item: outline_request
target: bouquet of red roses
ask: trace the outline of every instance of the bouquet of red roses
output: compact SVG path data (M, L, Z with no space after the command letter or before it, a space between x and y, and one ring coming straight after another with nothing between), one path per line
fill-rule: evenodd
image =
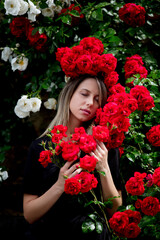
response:
M45 149L45 143L42 143L44 150L40 154L39 160L41 164L45 167L51 162L58 164L60 168L66 161L72 161L77 160L80 156L80 150L87 154L84 157L80 158L80 163L76 165L82 169L81 173L74 177L66 179L65 184L65 188L64 190L67 194L76 195L81 192L82 193L87 192L93 188L96 188L98 182L93 173L94 170L98 161L95 157L88 155L90 152L95 150L97 145L96 140L96 136L88 135L83 127L77 128L75 129L75 133L72 135L70 140L65 141L63 138L67 137L66 132L68 127L61 125L57 125L52 129L48 135L51 139L51 143L49 145L49 149ZM58 157L61 155L65 162L60 162ZM55 144L53 149L52 144Z

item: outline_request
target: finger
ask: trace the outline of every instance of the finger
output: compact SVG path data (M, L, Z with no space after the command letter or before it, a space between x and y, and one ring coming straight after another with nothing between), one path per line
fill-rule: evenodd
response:
M101 148L102 150L106 151L106 149L108 153L108 150L103 142L98 141L97 144L98 142L97 146Z
M82 171L82 169L80 168L76 170L71 174L70 174L69 178L70 178L74 177Z
M65 171L75 162L73 161L67 161L62 168L63 168L64 172Z
M77 169L77 163L75 164L69 168L67 168L69 169L65 171L65 174L69 176L69 175Z

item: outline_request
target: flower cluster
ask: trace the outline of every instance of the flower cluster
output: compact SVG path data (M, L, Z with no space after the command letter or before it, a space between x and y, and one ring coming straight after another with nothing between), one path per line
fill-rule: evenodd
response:
M41 101L40 99L36 97L32 98L28 98L28 96L27 95L23 95L17 102L17 103L14 109L15 114L20 118L24 118L28 116L29 116L31 111L34 112L36 112L40 110L41 105Z
M18 38L21 37L25 37L28 41L29 39L29 44L38 50L43 50L47 41L47 36L43 33L44 34L39 34L38 30L37 32L33 34L33 31L34 29L30 23L30 21L25 17L21 16L19 17L13 18L12 22L10 24L11 33Z
M132 195L139 196L143 196L143 195L145 192L145 185L150 188L151 187L155 185L156 186L160 187L160 167L159 167L155 169L153 174L148 174L148 176L146 173L140 174L142 173L136 172L134 173L134 177L131 177L127 182L125 186L128 193L129 193ZM160 203L158 199L158 198L152 196L148 196L143 199L144 200L138 199L136 200L135 205L136 208L141 210L143 214L150 216L155 216L159 211L160 213ZM147 184L144 183L148 180L149 180Z
M153 146L157 147L160 146L160 125L155 125L157 126L153 126L146 134L146 136L148 140L152 145Z
M62 9L63 8L59 5L57 5L51 0L47 0L46 3L47 7L41 9L38 2L36 5L30 0L27 2L23 0L5 0L4 5L5 11L6 9L6 14L9 15L9 14L14 16L23 15L27 13L28 15L28 19L33 22L37 21L36 20L37 14L38 16L41 12L43 16L54 17L55 12L56 13L59 13ZM69 1L65 1L66 4L69 4ZM62 7L63 5L63 0L61 1Z
M126 23L127 24L133 27L141 26L145 24L145 12L146 14L145 8L139 5L137 5L133 3L128 3L123 6L123 7L119 9L119 15L120 19Z
M130 193L132 195L142 195L144 193L145 189L144 187L144 183L143 179L145 178L147 174L145 173L142 174L138 172L135 172L134 175L134 177L132 177L127 181L125 186L128 193Z
M123 212L119 212L119 211L113 214L112 218L110 218L109 222L110 226L116 234L117 235L120 237L132 238L136 238L139 234L141 231L140 227L137 225L139 224L141 219L141 215L138 211L134 211L129 209L130 210L126 210Z
M130 78L137 74L141 75L140 76L140 79L145 78L146 78L148 73L147 69L143 66L144 64L142 58L142 57L137 54L134 55L126 58L126 61L124 66L125 76L126 79ZM132 81L128 83L127 86L133 87L133 82L135 81Z
M115 85L118 80L118 75L115 71L117 63L117 59L111 54L103 54L104 48L102 42L98 39L94 37L85 37L87 38L83 38L80 42L79 45L75 46L71 49L67 47L58 48L56 54L56 59L60 62L62 69L67 77L69 77L74 78L79 76L80 75L88 74L96 76L100 73L103 75L104 81L107 85L108 81L110 86L110 82ZM114 79L114 83L113 83L113 79Z
M135 206L137 209L141 209L142 213L144 213L146 215L151 216L155 216L159 211L160 213L160 203L158 198L150 196L147 197L143 199L144 200L139 199L135 202Z
M74 26L78 24L80 20L80 19L84 18L84 16L81 12L81 8L79 6L75 6L75 4L71 4L68 8L63 8L60 13L59 15L63 14L66 15L67 15L67 14L71 16L71 26ZM76 17L71 14L72 13L69 13L73 11L77 11L79 14L78 18L77 15Z
M52 144L54 143L55 149L46 149L40 153L39 162L45 167L47 167L49 163L54 162L55 164L55 157L61 154L62 158L66 161L73 161L78 159L81 149L86 155L80 159L79 166L77 163L77 168L81 168L84 170L79 174L74 177L66 179L65 184L65 193L73 195L77 194L80 192L87 192L93 188L96 188L98 182L93 173L92 173L95 169L97 162L98 162L96 158L87 154L96 149L97 144L95 139L92 135L88 135L83 127L77 128L75 129L75 133L71 136L71 140L66 141L62 139L68 136L66 135L67 127L62 125L56 125L51 131L50 135ZM60 163L61 165L65 163Z
M138 110L143 111L148 111L152 108L155 107L154 101L152 95L151 97L150 93L146 87L137 85L135 87L130 90L130 94L137 100L138 108Z

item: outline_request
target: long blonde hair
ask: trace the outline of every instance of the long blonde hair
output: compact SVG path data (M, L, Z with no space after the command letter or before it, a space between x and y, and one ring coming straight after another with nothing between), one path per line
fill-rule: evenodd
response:
M86 79L88 78L92 78L96 79L99 88L99 92L100 106L102 107L106 104L107 96L107 90L105 85L103 81L94 76L84 75L74 80L72 80L70 79L65 86L61 92L58 99L58 109L56 115L49 125L47 129L45 131L41 136L41 137L48 133L48 129L52 129L54 126L63 124L61 125L67 126L69 121L70 113L70 108L69 110L70 102L70 101L74 93L80 84L82 82ZM84 124L84 128L85 126L86 130L93 121L93 119Z

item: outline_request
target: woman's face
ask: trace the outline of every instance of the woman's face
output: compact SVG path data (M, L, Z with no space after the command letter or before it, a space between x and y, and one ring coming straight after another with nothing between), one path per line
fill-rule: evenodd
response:
M92 78L88 78L81 82L81 83L76 90L73 95L70 102L70 124L79 125L79 126L84 122L91 120L95 115L97 108L101 107L100 106L100 102L99 98L100 98L99 94L99 90L98 85L96 79Z

